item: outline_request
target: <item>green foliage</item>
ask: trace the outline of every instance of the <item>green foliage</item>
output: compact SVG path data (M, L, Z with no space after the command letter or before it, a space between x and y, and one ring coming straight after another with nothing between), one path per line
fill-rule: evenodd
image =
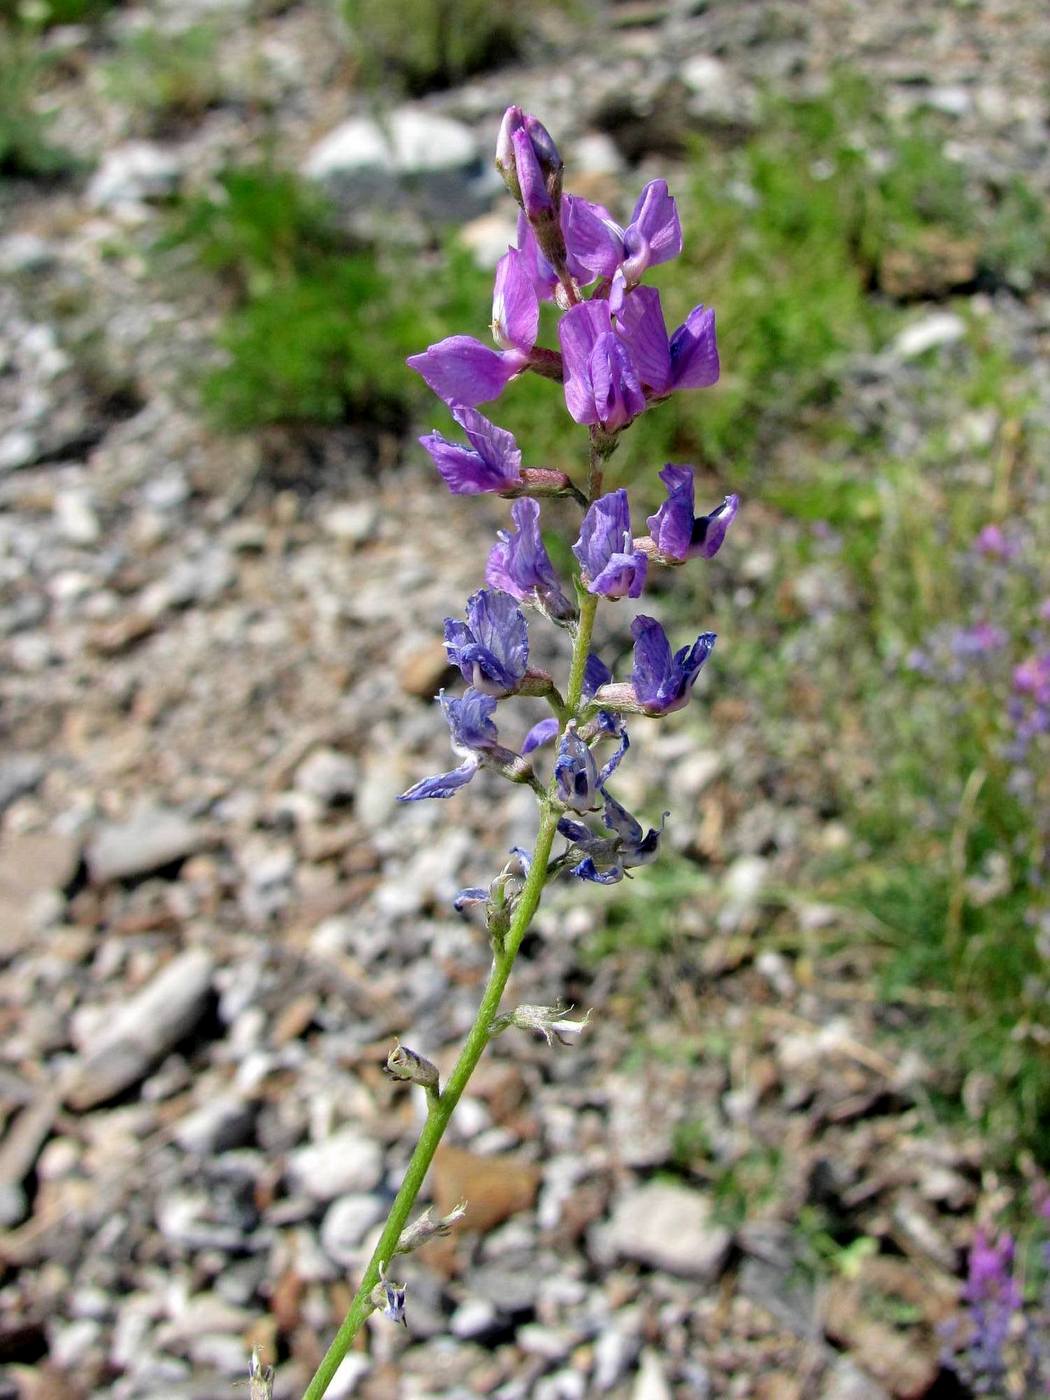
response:
M366 85L387 92L392 84L414 95L454 85L473 74L516 59L535 24L536 7L524 7L511 0L405 0L392 4L387 0L343 0L343 12Z
M83 23L97 19L113 4L113 0L0 0L0 22L7 20L31 26L45 26Z
M119 53L104 69L104 79L109 95L138 114L148 134L161 134L179 123L198 117L222 97L222 85L218 62L219 31L214 25L201 23L174 31L160 28L142 28L132 31L123 39Z
M48 70L48 63L31 32L6 27L0 20L0 176L49 177L68 172L74 163L70 155L52 144L47 136L51 118L37 109L35 99Z
M355 245L340 231L324 198L290 174L258 167L227 171L216 196L196 199L178 210L164 245L188 248L201 267L220 275L235 297L218 336L226 363L205 376L202 397L218 422L237 431L270 424L336 423L354 417L395 424L425 395L422 386L405 368L405 357L476 317L482 285L488 283L461 250L448 249L444 257L450 276L436 278L429 267L390 251L381 256Z

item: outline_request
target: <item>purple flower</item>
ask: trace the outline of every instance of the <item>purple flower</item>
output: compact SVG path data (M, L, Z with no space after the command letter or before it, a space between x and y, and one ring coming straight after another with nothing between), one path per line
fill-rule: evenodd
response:
M1037 705L1050 705L1050 652L1039 655L1033 655L1017 666L1013 673L1013 687L1019 694L1030 696Z
M697 676L715 644L716 633L702 633L691 647L684 647L672 655L669 642L661 625L651 617L639 614L632 622L631 629L635 642L631 684L606 684L599 689L594 697L595 703L638 711L653 716L665 715L686 705Z
M500 698L516 692L525 676L528 657L527 621L513 598L506 593L493 589L483 589L471 596L466 605L467 623L449 617L444 624L445 648L451 663L458 666L466 682L484 695Z
M510 490L520 485L521 453L512 434L496 426L475 409L461 403L452 403L450 407L453 419L465 430L470 447L450 441L436 430L418 439L433 460L450 491L455 494L473 494Z
M602 276L612 281L608 301L614 315L620 312L627 292L639 282L647 269L677 256L682 251L682 236L676 203L663 179L647 183L639 197L626 230L620 227L603 206L575 197L568 197L564 229L566 241L577 264L582 265L592 277Z
M663 819L659 829L650 828L644 835L641 825L603 788L604 807L602 821L606 829L614 834L610 837L597 836L585 824L564 817L559 821L558 830L583 857L569 872L574 877L600 884L616 883L623 879L627 870L651 863L656 858L663 829Z
M956 629L951 636L950 645L954 654L961 659L979 657L1004 646L1008 640L1005 633L993 624L986 622L981 622L969 627Z
M540 508L536 500L524 498L514 502L511 513L517 529L515 533L499 532L498 541L491 549L486 568L486 582L521 601L535 601L550 617L564 622L575 616L575 609L564 593L541 537L539 526Z
M579 538L572 549L580 564L584 584L590 593L615 599L625 596L639 598L644 586L647 569L646 556L633 548L628 497L625 489L621 488L596 500L588 509L583 519Z
M472 780L487 755L501 760L514 757L499 746L497 729L491 718L496 706L496 699L471 689L460 699L447 699L443 690L438 697L451 733L453 750L466 761L457 769L422 779L398 797L398 801L406 802L430 798L448 798Z
M574 305L561 319L558 330L563 360L564 388L567 407L574 420L584 424L599 423L607 432L616 432L645 408L645 400L634 365L623 341L613 331L608 302L591 300Z
M494 341L504 350L514 349L527 353L535 345L539 328L539 306L537 294L526 260L516 249L509 249L498 262L494 284L491 328Z
M579 737L574 724L570 722L561 740L553 771L558 796L565 806L577 812L585 812L595 808L599 784L598 769L593 755L588 745Z
M982 528L975 539L974 546L978 553L987 557L1009 560L1018 553L1018 544L1016 540L1009 537L998 524L990 523Z
M527 733L522 744L521 752L524 756L551 742L557 737L560 730L560 724L557 718L553 716L549 716L535 723Z
M696 517L694 513L694 474L692 469L668 464L659 475L667 490L667 498L656 514L648 517L647 522L652 540L663 562L680 563L697 556L711 558L717 553L737 512L739 501L736 495L727 495L720 505L707 515Z
M518 349L499 351L491 349L471 336L455 335L430 346L425 352L408 357L407 364L419 373L433 392L447 404L460 403L473 407L498 397L509 382L524 370L528 362L528 354Z
M658 290L651 287L637 287L627 295L617 318L620 333L628 348L639 379L654 397L662 397L675 390L709 387L718 381L720 370L713 309L697 305L685 322L668 338Z

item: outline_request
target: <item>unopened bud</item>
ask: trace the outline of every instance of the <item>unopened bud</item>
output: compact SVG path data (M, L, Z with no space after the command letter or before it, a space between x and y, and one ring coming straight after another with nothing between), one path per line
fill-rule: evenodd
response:
M439 1072L434 1064L407 1047L397 1043L388 1056L384 1069L391 1078L417 1084L429 1091L437 1092L439 1081Z
M448 1235L454 1225L462 1219L466 1211L466 1201L456 1205L448 1215L434 1219L431 1213L433 1208L429 1207L410 1225L403 1230L395 1250L395 1254L407 1254L419 1248L431 1239Z
M250 1400L272 1400L275 1375L274 1367L263 1364L257 1348L253 1348L249 1365L249 1388Z
M550 1046L556 1038L562 1045L571 1045L589 1023L591 1014L590 1010L581 1021L565 1020L565 1014L569 1008L559 1003L551 1006L521 1005L512 1012L499 1017L493 1022L492 1034L496 1035L512 1026L523 1029L539 1031Z

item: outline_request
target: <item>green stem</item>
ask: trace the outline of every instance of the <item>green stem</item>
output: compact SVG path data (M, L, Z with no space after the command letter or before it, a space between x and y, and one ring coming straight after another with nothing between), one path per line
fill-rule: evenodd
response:
M519 948L538 907L548 876L548 865L560 814L546 795L541 800L541 817L530 869L503 944L497 950L479 1009L455 1066L440 1094L428 1096L427 1118L382 1233L366 1269L351 1307L304 1395L304 1400L321 1400L362 1325L374 1309L370 1295L380 1279L380 1266L389 1264L450 1119L489 1040L492 1027ZM582 598L565 704L566 715L574 715L580 706L584 673L598 600L593 594Z

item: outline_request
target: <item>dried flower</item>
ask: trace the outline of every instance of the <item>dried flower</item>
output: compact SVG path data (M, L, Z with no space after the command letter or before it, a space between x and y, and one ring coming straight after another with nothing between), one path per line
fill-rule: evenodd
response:
M437 1091L439 1082L438 1070L431 1062L406 1046L397 1042L388 1057L383 1070L389 1077L401 1081L413 1083L428 1090Z

